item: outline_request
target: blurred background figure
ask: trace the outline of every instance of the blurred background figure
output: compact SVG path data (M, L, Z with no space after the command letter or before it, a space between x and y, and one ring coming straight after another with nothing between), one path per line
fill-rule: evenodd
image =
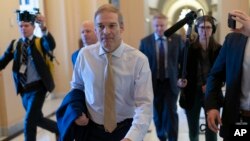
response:
M193 41L188 49L187 67L186 68L187 75L185 80L179 79L177 85L182 88L182 93L185 93L186 97L186 107L181 107L185 109L187 118L189 130L189 137L190 141L199 141L199 132L200 128L199 123L201 108L204 107L204 100L206 85L207 76L210 70L213 65L216 58L219 53L221 46L214 38L213 35L216 31L215 18L206 15L201 17L197 18L195 25L195 31L198 35L196 39ZM206 128L205 137L207 141L217 141L217 135L208 128ZM222 95L222 91L220 91L219 95L222 101L223 96Z
M81 33L81 41L79 41L79 49L77 50L73 53L71 59L72 57L72 63L74 67L74 65L76 60L79 52L82 47L97 43L97 38L95 34L94 27L94 23L90 21L84 21L82 24L81 31L80 29Z
M50 56L53 61L54 57L52 53L56 46L54 38L48 31L47 27L45 25L45 17L39 14L32 14L28 11L18 11L17 13L19 29L21 36L18 40L12 40L10 44L4 53L0 58L0 70L4 69L13 59L13 73L16 90L17 94L20 94L22 101L23 106L26 112L24 120L24 133L25 141L36 141L37 126L41 127L54 133L58 136L58 130L56 122L46 118L43 116L42 109L46 97L47 91L52 92L55 87L54 81L50 70L45 61L46 57ZM35 36L34 33L35 26L35 22L39 24L43 34L41 38Z
M249 76L250 68L250 43L249 39L250 35L250 16L244 12L240 10L234 10L229 13L233 15L232 19L238 21L236 22L240 25L234 29L230 29L234 32L228 34L225 38L222 49L221 50L208 77L207 82L205 105L207 112L207 119L209 128L216 133L220 130L220 136L226 141L236 140L232 132L237 128L236 124L243 123L248 126L242 126L249 129L250 121L250 108L249 104L250 94L250 74ZM220 93L222 83L225 83L226 89L225 96L223 106L222 118L221 118L218 107L220 106L218 93ZM245 137L241 139L244 141L248 140L250 139ZM220 126L220 129L217 124L217 122Z
M178 69L180 58L181 47L183 46L183 42L180 35L174 34L167 38L163 34L167 27L167 17L161 13L157 13L159 14L154 15L152 22L153 30L154 28L154 33L151 34L142 39L140 45L140 49L148 58L150 64L150 68L152 73L152 79L154 94L154 117L153 117L156 128L157 135L160 141L167 141L165 140L173 141L177 141L178 135L178 125L177 102L179 90L177 86L178 73Z

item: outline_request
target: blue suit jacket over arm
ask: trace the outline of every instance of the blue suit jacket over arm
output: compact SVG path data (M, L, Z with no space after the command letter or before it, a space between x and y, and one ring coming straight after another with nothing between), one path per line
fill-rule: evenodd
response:
M60 136L60 141L71 141L75 139L83 140L86 138L87 132L87 126L78 126L74 123L75 119L76 119L84 113L87 115L87 108L85 104L85 93L81 90L73 89L66 95L62 102L62 103L56 112L57 123L58 125Z

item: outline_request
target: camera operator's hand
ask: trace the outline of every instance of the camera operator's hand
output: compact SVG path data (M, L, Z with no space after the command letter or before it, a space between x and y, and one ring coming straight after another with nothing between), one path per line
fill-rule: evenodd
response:
M42 31L46 31L45 17L39 14L36 16L36 22L40 24L39 25Z
M178 78L177 85L179 88L183 88L186 87L188 82L187 79L184 79L180 78L179 80Z
M233 29L234 33L235 32L241 33L247 36L250 36L250 18L247 14L242 11L238 10L235 10L229 13L233 15L233 17L232 18L238 22L242 24L243 25L239 28Z

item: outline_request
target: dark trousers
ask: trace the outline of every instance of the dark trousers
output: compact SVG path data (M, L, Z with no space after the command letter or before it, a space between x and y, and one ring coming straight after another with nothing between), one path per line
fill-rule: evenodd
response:
M22 99L22 103L26 111L26 113L24 121L24 131L25 141L36 141L37 126L41 126L40 127L48 130L55 133L59 133L56 122L49 119L43 117L42 109L45 99L47 90L45 88L42 83L38 83L34 85L33 85L27 89L23 90L22 94L21 92Z
M199 122L200 116L201 108L204 107L204 93L203 93L200 85L198 88L197 86L196 94L197 94L194 98L194 102L192 108L189 110L185 110L186 112L187 119L188 123L189 133L189 137L190 141L199 141L199 134L200 126ZM206 126L205 135L205 137L206 141L217 141L217 134L212 131ZM205 114L205 118L206 120L206 116Z
M153 117L156 129L157 135L160 140L161 141L166 141L167 138L168 140L169 141L177 141L178 135L178 121L177 106L177 102L178 94L175 94L172 90L170 84L169 79L167 79L163 81L157 81L156 87L154 89L154 117Z
M132 119L127 119L120 123L118 123L118 125L116 129L111 133L106 132L103 126L104 125L99 125L95 123L92 121L89 122L88 129L88 140L86 141L119 141L123 139L127 133L130 128L132 123Z

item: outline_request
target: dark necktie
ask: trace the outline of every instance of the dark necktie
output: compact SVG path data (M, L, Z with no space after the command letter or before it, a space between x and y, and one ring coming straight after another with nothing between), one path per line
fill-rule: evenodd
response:
M22 46L21 51L22 49L21 54L22 52L21 56L22 54L21 63L20 74L21 72L20 77L20 81L23 87L24 86L25 86L27 79L27 64L28 56L27 49L30 44L30 42L28 38L25 38L25 39Z
M159 39L160 40L159 51L159 78L160 80L164 80L165 78L165 55L164 44L164 40L161 36Z
M104 109L104 126L106 130L110 133L112 133L116 127L117 125L116 119L115 104L115 94L114 89L115 91L114 84L113 76L112 63L112 54L110 53L105 54L107 55L107 64L105 76L105 84Z

